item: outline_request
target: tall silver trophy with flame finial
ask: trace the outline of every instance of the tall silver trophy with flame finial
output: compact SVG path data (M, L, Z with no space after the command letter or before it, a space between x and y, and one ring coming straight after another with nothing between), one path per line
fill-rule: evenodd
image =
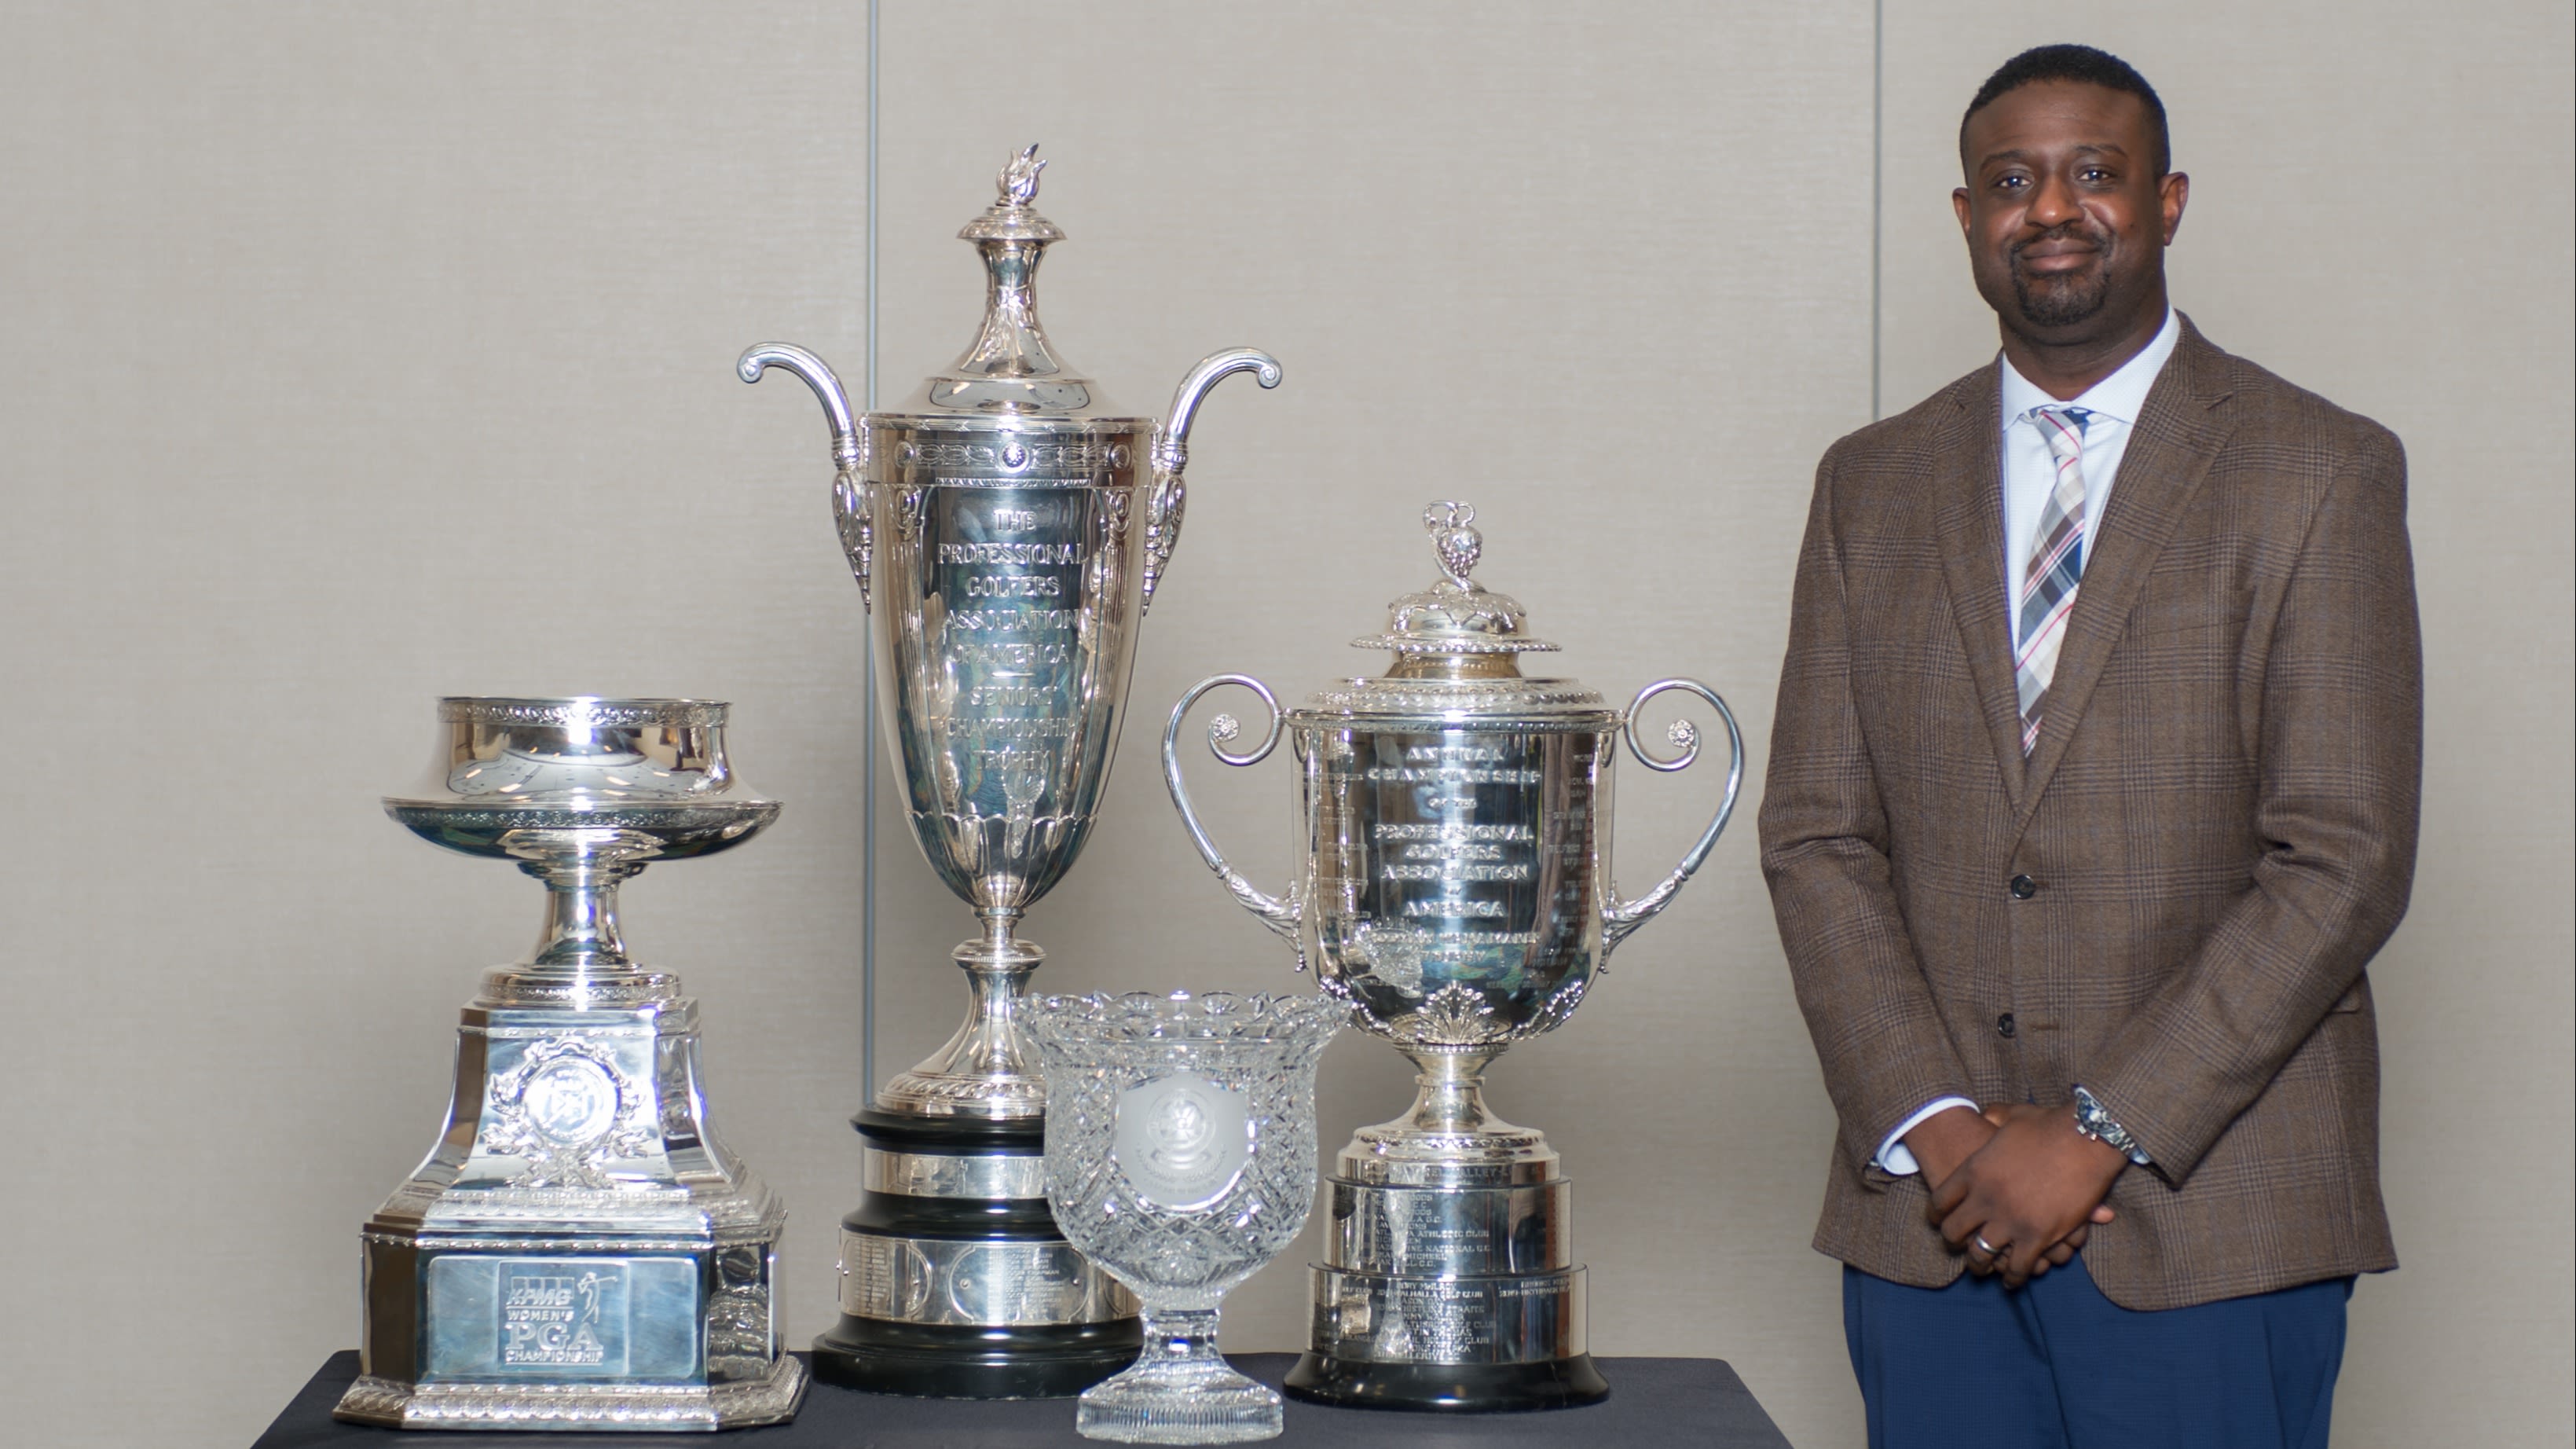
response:
M1191 688L1172 713L1162 746L1169 790L1201 854L1241 904L1291 942L1362 1029L1391 1041L1417 1065L1419 1093L1406 1115L1356 1133L1327 1180L1330 1208L1324 1262L1312 1268L1312 1346L1285 1382L1297 1396L1349 1405L1454 1410L1533 1409L1591 1402L1609 1391L1587 1352L1586 1270L1572 1254L1569 1183L1541 1133L1496 1119L1481 1101L1482 1071L1513 1042L1562 1025L1615 945L1665 907L1706 857L1731 814L1745 766L1741 736L1722 699L1699 682L1670 678L1647 686L1623 712L1572 680L1522 677L1518 656L1556 648L1528 634L1520 604L1471 580L1482 546L1466 504L1437 503L1425 514L1444 578L1393 603L1388 630L1354 645L1394 651L1386 676L1346 681L1290 711L1250 675L1218 675ZM1224 714L1210 724L1210 746L1227 765L1256 765L1288 734L1301 772L1303 862L1284 897L1267 896L1226 863L1192 810L1180 769L1177 738L1188 712L1205 694L1228 684L1255 691L1271 712L1264 740L1247 754L1227 750L1241 728ZM1647 753L1634 732L1638 708L1668 690L1696 695L1724 721L1732 753L1721 805L1676 869L1635 901L1618 898L1610 874L1611 771L1619 738L1652 770L1682 770L1700 750L1696 728L1677 721L1671 758Z
M831 422L839 534L872 619L879 696L917 843L941 880L976 909L982 931L953 950L973 993L965 1024L934 1056L888 1082L854 1121L865 1141L865 1202L842 1223L840 1322L815 1343L816 1375L846 1385L903 1393L979 1398L1068 1396L1126 1365L1141 1344L1133 1300L1064 1241L1047 1210L1043 1165L1045 1081L1020 1019L1025 985L1044 954L1014 927L1081 854L1111 769L1139 626L1180 533L1187 440L1195 412L1213 384L1240 370L1273 387L1282 374L1269 355L1241 348L1208 356L1185 375L1166 421L1122 415L1054 352L1039 323L1031 286L1045 248L1065 234L1032 207L1042 166L1032 145L1001 172L998 200L959 233L981 256L989 285L984 320L968 350L897 409L855 417L835 374L812 352L776 343L751 347L738 364L745 382L781 366L812 386Z

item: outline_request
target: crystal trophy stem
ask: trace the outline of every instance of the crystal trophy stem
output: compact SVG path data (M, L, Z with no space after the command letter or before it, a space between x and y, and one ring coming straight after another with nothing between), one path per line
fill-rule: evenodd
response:
M835 525L870 619L885 732L917 845L946 886L977 911L982 933L951 953L970 981L966 1019L938 1052L887 1082L854 1121L864 1140L870 1193L842 1225L841 1321L815 1341L815 1373L836 1383L891 1392L979 1398L1070 1395L1125 1364L1141 1341L1131 1301L1063 1241L1038 1190L1047 1085L1022 1030L1027 984L1044 953L1013 933L1020 916L1070 869L1087 839L1112 765L1138 631L1182 527L1189 428L1211 386L1244 370L1269 387L1281 380L1276 360L1247 348L1215 353L1189 370L1164 421L1120 414L1050 343L1040 322L1033 284L1047 247L1065 234L1033 207L1042 163L1031 148L1004 167L995 202L960 231L982 259L985 313L966 350L895 409L856 415L833 370L810 350L770 342L745 351L736 370L749 383L774 366L800 377L821 401L831 428Z

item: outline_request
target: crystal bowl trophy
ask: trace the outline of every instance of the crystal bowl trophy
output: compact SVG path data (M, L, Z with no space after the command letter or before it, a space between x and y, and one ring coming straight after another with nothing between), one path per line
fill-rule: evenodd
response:
M1030 1021L1047 1074L1046 1189L1056 1220L1076 1247L1130 1288L1142 1304L1146 1348L1134 1366L1082 1393L1076 1427L1087 1437L1135 1443L1216 1444L1272 1438L1284 1428L1280 1395L1231 1368L1217 1352L1220 1300L1295 1240L1309 1218L1317 1179L1315 1087L1318 1060L1348 1011L1328 998L1177 994L1039 998Z
M615 909L619 884L651 862L704 855L738 844L771 822L780 807L741 788L725 760L723 702L580 698L445 698L436 758L414 792L384 801L390 816L429 841L470 855L513 861L547 887L546 925L528 959L490 971L462 1016L448 1123L425 1161L364 1226L362 1373L335 1409L337 1418L405 1428L703 1430L778 1422L793 1417L806 1384L803 1368L779 1349L771 1287L784 1214L777 1197L710 1134L699 1068L697 1007L674 975L640 969L626 956Z
M1141 1341L1132 1302L1067 1244L1047 1213L1043 1184L1045 1083L1020 1025L1022 994L1044 954L1013 928L1081 854L1111 768L1138 630L1181 527L1186 441L1196 409L1217 380L1246 369L1275 386L1279 364L1255 350L1218 352L1187 373L1165 423L1121 414L1056 356L1038 323L1031 283L1045 247L1064 234L1032 207L1040 168L1032 146L1002 171L999 200L959 233L979 251L989 283L984 321L966 353L898 409L854 417L838 379L813 353L776 343L751 347L738 364L746 382L775 365L800 376L821 399L831 425L839 535L871 616L878 691L915 838L934 872L978 914L980 933L953 950L972 992L965 1023L934 1056L889 1081L853 1120L865 1143L865 1199L842 1224L840 1322L815 1340L815 1372L832 1382L882 1391L979 1399L1070 1395L1129 1362Z
M1609 1390L1588 1356L1585 1269L1572 1257L1568 1183L1541 1132L1497 1120L1480 1099L1483 1069L1513 1042L1563 1024L1614 945L1662 909L1707 856L1733 808L1744 767L1740 732L1722 700L1701 683L1668 679L1647 686L1623 713L1572 680L1522 677L1517 657L1555 648L1527 634L1521 605L1470 580L1481 547L1470 507L1445 502L1426 512L1444 579L1395 602L1387 631L1354 644L1394 651L1384 678L1349 680L1289 712L1253 677L1221 674L1192 688L1174 710L1163 741L1167 784L1200 853L1242 905L1290 941L1362 1029L1390 1041L1418 1067L1418 1096L1405 1116L1358 1132L1335 1162L1324 1262L1312 1269L1312 1346L1285 1382L1300 1397L1349 1405L1466 1410L1546 1408L1594 1401ZM1271 711L1266 738L1247 754L1227 751L1240 726L1222 714L1210 724L1210 747L1229 765L1258 764L1288 731L1300 768L1302 866L1284 898L1266 896L1227 864L1190 808L1176 746L1184 717L1201 697L1224 684L1252 689ZM1638 900L1619 900L1610 880L1613 741L1659 772L1684 769L1699 753L1696 729L1677 721L1671 758L1648 754L1635 737L1636 709L1673 689L1698 696L1725 721L1732 753L1722 804L1675 871Z

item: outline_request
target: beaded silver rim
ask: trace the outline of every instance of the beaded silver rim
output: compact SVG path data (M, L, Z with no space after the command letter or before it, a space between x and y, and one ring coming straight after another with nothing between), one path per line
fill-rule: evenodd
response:
M703 727L723 724L729 706L727 702L684 698L524 697L450 696L439 700L440 722L563 727L629 727L636 726Z

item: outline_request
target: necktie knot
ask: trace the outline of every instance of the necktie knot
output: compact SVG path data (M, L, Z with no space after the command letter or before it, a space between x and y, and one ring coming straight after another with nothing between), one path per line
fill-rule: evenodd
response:
M2061 467L2072 458L2080 458L2085 432L2092 414L2087 408L2043 405L2032 409L2026 416L2033 424L2049 447L2052 457Z

